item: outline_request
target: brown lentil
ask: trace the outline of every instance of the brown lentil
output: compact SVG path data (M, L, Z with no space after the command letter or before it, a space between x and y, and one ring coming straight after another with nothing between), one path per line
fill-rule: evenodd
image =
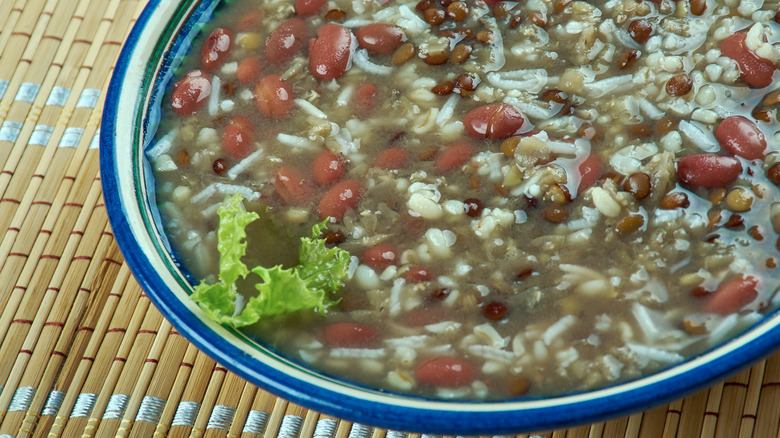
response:
M344 21L346 18L346 12L340 9L331 9L326 13L324 18L327 20L334 21Z
M514 157L516 149L522 137L518 136L514 136L506 139L501 143L500 147L500 151L507 157Z
M699 16L703 15L707 8L707 4L706 0L690 0L690 10L693 15Z
M472 51L473 50L471 46L464 44L457 44L453 49L450 55L450 62L454 64L459 64L465 62L469 57Z
M765 264L767 268L772 269L776 268L778 266L777 261L777 259L773 257L770 257L766 259L766 263Z
M687 194L679 192L667 194L661 201L660 204L660 208L668 210L680 208L687 208L690 204Z
M497 301L491 301L483 306L482 311L483 315L488 319L493 320L499 320L504 318L508 312L508 308L504 303Z
M752 116L756 119L768 123L772 122L772 111L765 108L757 108L752 111Z
M408 42L403 44L396 50L392 56L391 61L394 64L401 64L406 62L411 59L414 55L416 50L413 44Z
M582 124L578 130L578 135L581 137L592 141L600 139L602 135L601 131L596 127L592 125L588 124Z
M539 12L531 12L528 16L532 23L537 26L543 28L547 26L548 22L547 17L543 14Z
M744 219L741 215L737 214L731 214L730 216L724 225L724 227L731 229L741 227L744 223Z
M474 198L469 198L463 201L466 214L471 217L479 217L484 209L485 207L483 203L478 199Z
M424 11L423 16L425 22L433 26L436 26L441 24L445 21L446 17L446 13L443 9L435 8L430 8Z
M616 231L621 235L625 235L633 232L641 228L644 224L644 218L639 215L629 215L620 220L616 226Z
M652 134L652 130L647 124L641 123L629 125L627 130L629 135L633 138L644 138L648 137Z
M451 292L452 291L448 288L441 288L433 291L428 297L429 300L436 300L436 301L445 299Z
M479 31L476 35L476 39L480 42L486 44L492 44L495 42L495 38L492 30L487 29L485 30Z
M451 81L445 81L438 84L434 86L431 90L434 94L441 96L448 95L452 93L455 88L455 82Z
M701 335L707 333L707 329L705 324L701 321L694 321L689 318L684 318L683 323L684 329L689 333L695 335Z
M531 382L528 378L521 376L514 378L510 380L508 387L509 387L509 393L514 396L518 396L522 395L526 393L530 390Z
M725 188L716 188L718 189L713 189L710 194L709 199L711 203L713 206L717 206L724 199L725 199L727 192Z
M775 163L768 168L766 172L768 178L772 183L776 185L780 185L780 163Z
M469 9L465 2L459 1L454 1L447 6L447 16L453 20L457 22L465 20L468 16L469 12Z
M550 186L545 194L545 199L552 202L556 204L562 205L571 202L571 195L568 189L565 185L558 183Z
M525 268L518 269L518 270L515 276L515 282L518 282L523 281L533 275L535 271L532 268L528 267L523 267Z
M422 0L416 4L415 8L418 12L423 13L428 9L432 8L437 5L436 4L436 0Z
M327 244L336 245L342 243L346 241L346 235L340 230L328 229L322 234Z
M636 19L631 22L628 27L628 32L631 37L638 43L643 44L654 34L655 30L654 25L649 21L645 19Z
M427 64L432 65L439 65L443 64L447 62L449 57L448 53L444 52L437 52L435 53L430 53L423 55L421 55L421 59Z
M504 2L494 3L492 10L493 14L495 18L500 19L507 17L509 15L509 11L513 8L509 3Z
M547 102L554 102L558 103L563 104L567 102L568 96L565 92L557 89L548 89L540 95L540 100Z
M762 101L762 105L765 106L772 106L777 105L780 101L780 90L775 90L765 95L765 96Z
M743 188L735 188L728 193L726 197L726 205L731 211L738 212L744 212L750 210L754 199L751 192Z
M475 73L464 73L457 76L454 82L455 87L460 90L470 92L475 90L481 82L479 75Z
M568 211L565 207L557 205L551 205L546 207L542 211L542 216L548 221L552 223L560 223L564 221L568 216Z
M213 162L212 167L213 171L218 175L222 176L226 173L228 169L228 165L226 161L224 159L218 158Z
M624 190L632 194L637 199L645 199L650 193L652 188L651 179L649 175L643 172L636 172L638 173L631 174L625 181L623 185Z
M622 54L618 60L618 67L621 69L626 69L631 67L635 62L638 58L640 54L636 49L629 49Z
M180 167L184 167L189 166L190 162L190 156L186 149L182 149L177 153L176 157L177 157L176 161L177 163Z
M555 0L554 4L553 5L553 9L555 13L559 13L563 12L566 8L573 0Z
M656 122L653 129L656 135L661 136L665 135L670 132L677 129L678 121L668 116L664 116Z
M761 229L758 225L754 225L748 229L748 234L754 239L758 241L762 241L764 238L763 234L761 233Z
M691 78L685 73L680 74L676 75L669 79L666 84L666 92L671 96L677 96L675 97L683 96L691 92L693 85Z

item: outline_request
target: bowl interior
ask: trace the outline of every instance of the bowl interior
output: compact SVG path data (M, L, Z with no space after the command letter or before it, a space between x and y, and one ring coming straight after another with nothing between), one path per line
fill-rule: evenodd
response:
M522 399L497 402L440 401L379 391L327 376L280 355L236 330L211 322L189 297L192 279L178 261L165 236L155 201L153 175L145 152L150 148L160 119L160 102L165 91L171 84L174 70L194 37L220 4L217 0L187 1L152 0L141 15L122 52L110 86L101 132L101 173L108 213L116 238L128 264L142 287L161 312L191 342L232 371L260 387L306 407L352 421L401 430L461 434L505 433L552 428L593 421L639 410L686 394L742 368L772 352L780 340L778 312L774 311L736 338L665 370L634 380L591 391L546 398Z

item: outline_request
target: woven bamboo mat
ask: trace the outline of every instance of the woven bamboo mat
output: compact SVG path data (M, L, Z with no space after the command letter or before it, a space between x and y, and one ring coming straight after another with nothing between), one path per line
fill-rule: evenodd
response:
M97 138L105 91L122 43L144 5L144 0L0 0L0 229L5 230L0 249L0 437L148 436L421 437L417 435L376 429L324 416L276 397L242 380L193 347L157 312L132 277L113 238L104 207L99 176ZM777 437L780 418L780 354L688 398L623 418L568 429L521 435L552 437Z

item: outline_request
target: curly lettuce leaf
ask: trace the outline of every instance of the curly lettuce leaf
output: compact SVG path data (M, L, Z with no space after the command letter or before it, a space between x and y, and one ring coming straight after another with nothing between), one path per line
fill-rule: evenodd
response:
M321 312L336 303L328 297L342 286L341 280L346 276L350 257L348 252L337 248L328 249L320 235L326 227L326 221L313 225L311 237L302 237L298 266L286 269L278 265L271 268L257 267L250 270L241 260L245 255L247 246L245 227L258 218L258 214L244 210L241 196L237 194L229 198L219 210L218 249L220 253L219 274L219 283L209 284L202 282L195 288L192 297L212 320L237 327L254 324L262 318L307 309L315 309ZM244 279L251 273L255 274L263 280L255 285L259 295L250 298L240 312L236 313L237 281Z

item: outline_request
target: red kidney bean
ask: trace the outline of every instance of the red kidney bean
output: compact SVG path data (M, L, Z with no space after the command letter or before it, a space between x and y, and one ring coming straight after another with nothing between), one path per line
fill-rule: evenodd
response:
M520 133L525 124L525 117L521 112L512 106L507 104L500 103L481 106L470 111L464 116L464 123L466 131L469 135L479 138L485 138L493 140L507 138Z
M386 23L372 23L358 29L355 33L359 46L374 54L383 55L391 54L406 40L406 36L402 29L398 26Z
M689 155L679 160L677 164L677 177L682 183L690 186L708 188L723 188L735 181L742 171L742 167L739 161L733 157L725 156L701 154L703 155Z
M720 314L728 314L737 312L747 305L754 301L758 297L757 287L759 282L757 278L750 276L745 277L741 275L721 284L708 300L705 306L707 311Z
M364 190L363 184L355 180L344 180L332 186L323 196L319 204L319 218L323 218L331 217L337 220L341 220L346 212L356 207L359 202Z
M396 170L405 167L409 158L409 153L404 147L392 147L383 150L377 154L374 162L374 166L389 170Z
M476 373L474 367L471 363L459 358L442 356L429 359L419 364L415 370L415 377L419 384L428 386L445 387L453 388L465 386L470 384L474 381Z
M362 262L368 266L376 270L381 271L392 265L397 263L399 256L397 248L388 244L377 244L365 250L362 255Z
M276 173L273 180L273 184L277 194L286 204L293 205L301 205L311 200L312 196L312 189L310 185L299 171L283 165Z
M428 306L419 307L411 310L405 313L402 318L402 324L403 324L409 327L420 327L440 322L445 320L447 313L445 309L437 305L426 305Z
M238 159L246 158L253 150L254 130L252 123L247 117L241 116L235 116L226 126L222 136L222 146L226 153L232 157Z
M419 267L409 269L406 273L404 277L407 283L417 283L430 281L433 275L430 269Z
M363 324L352 322L335 322L324 327L321 332L321 339L326 346L333 348L369 348L378 346L381 342L382 338L379 332L372 327Z
M752 88L762 88L768 86L772 83L772 77L775 71L775 65L770 61L759 57L745 46L746 32L742 31L733 34L726 38L721 44L721 51L723 55L733 59L738 63L740 70L742 79Z
M361 83L357 88L355 96L355 102L358 108L365 111L373 110L376 105L377 95L377 88L373 83Z
M254 96L256 105L261 113L267 117L275 119L279 119L287 117L291 113L293 106L293 98L292 89L288 82L283 79L277 74L272 74L263 77L256 85L254 91Z
M294 8L297 15L306 16L311 16L316 15L322 11L327 4L327 0L296 0Z
M205 42L201 54L201 64L208 70L213 70L220 67L226 60L232 45L233 36L231 32L223 28L218 28L211 33Z
M436 157L435 164L436 168L442 171L447 171L456 169L469 161L475 152L475 148L468 141L461 141L453 144L443 151Z
M508 308L506 304L498 301L491 301L483 306L482 311L483 315L488 319L493 320L499 320L505 317L508 312Z
M237 66L236 77L239 82L246 84L254 82L259 77L262 72L262 64L259 58L254 57L250 57L245 59Z
M327 149L318 155L312 162L312 170L314 181L321 185L329 185L337 181L342 178L346 171L345 163L337 156Z
M261 22L264 17L264 12L259 9L255 9L244 14L238 21L235 26L236 30L241 31L247 31L255 29L259 26Z
M305 21L297 17L292 17L279 25L270 35L264 51L265 59L270 63L276 65L280 65L288 62L303 49L305 40L308 33L308 28Z
M732 154L751 160L764 158L764 152L767 146L767 142L763 133L759 127L752 121L742 116L730 116L725 119L719 124L715 130L715 136L722 148Z
M317 30L317 37L309 41L309 67L312 74L319 79L330 80L337 78L344 74L351 64L351 60L356 41L351 32L346 27L336 24L330 23L324 25Z
M210 77L199 70L195 70L190 72L182 79L174 85L174 90L172 96L172 108L179 114L185 116L191 115L200 108L211 93L211 84Z
M603 173L603 165L600 158L592 153L583 162L579 164L578 169L580 174L580 178L577 193L580 194L593 185L600 178Z

